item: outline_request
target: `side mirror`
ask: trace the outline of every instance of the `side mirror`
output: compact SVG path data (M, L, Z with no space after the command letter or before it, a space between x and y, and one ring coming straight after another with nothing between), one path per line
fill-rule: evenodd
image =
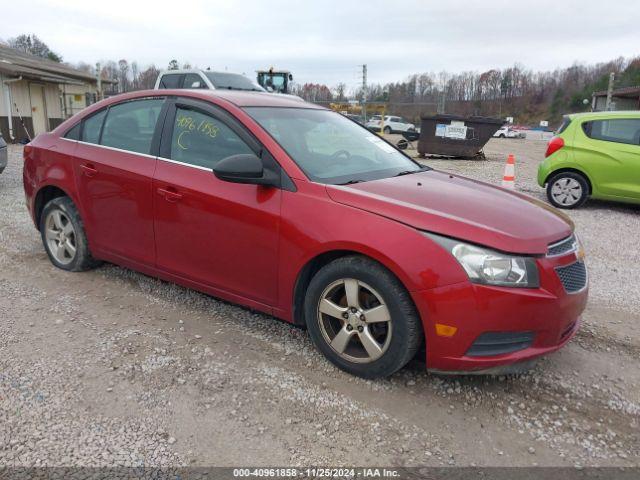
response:
M213 172L218 179L229 182L236 183L251 184L280 187L280 175L268 169L265 169L262 160L253 154L238 154L220 160L213 169Z

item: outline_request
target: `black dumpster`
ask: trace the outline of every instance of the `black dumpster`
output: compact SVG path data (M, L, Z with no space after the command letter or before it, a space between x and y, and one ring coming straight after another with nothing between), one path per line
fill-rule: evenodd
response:
M495 132L504 124L503 120L494 118L473 116L467 117L444 114L421 117L421 128L418 146L418 152L422 157L428 154L455 157L471 158L479 155L483 156L482 149Z

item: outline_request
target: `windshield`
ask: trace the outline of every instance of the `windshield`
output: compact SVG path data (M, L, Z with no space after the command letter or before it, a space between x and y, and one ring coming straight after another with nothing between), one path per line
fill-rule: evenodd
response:
M265 91L264 89L245 76L239 74L219 72L212 72L208 71L204 72L207 77L212 83L216 89L244 90L249 91Z
M300 167L311 180L327 184L342 184L373 180L420 171L425 169L372 132L335 112L323 110L291 108L251 107L245 109L283 148Z

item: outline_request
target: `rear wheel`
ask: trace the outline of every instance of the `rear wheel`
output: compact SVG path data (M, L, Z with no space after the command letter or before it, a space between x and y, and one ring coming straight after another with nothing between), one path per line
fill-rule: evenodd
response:
M392 131L390 127L388 126L384 127L384 130L383 130L385 134L390 134Z
M82 271L92 269L100 263L93 258L88 248L88 244L81 219L76 207L69 197L57 197L48 202L45 206L41 215L40 230L45 249L52 263L59 268L70 271Z
M589 187L586 178L577 172L562 172L551 177L547 184L547 197L551 204L558 208L571 209L579 207L585 203L589 194Z
M312 279L305 297L305 318L310 335L317 348L335 365L352 374L366 378L384 377L393 374L413 358L423 340L420 319L409 295L394 275L375 261L359 256L351 256L338 259L323 267Z

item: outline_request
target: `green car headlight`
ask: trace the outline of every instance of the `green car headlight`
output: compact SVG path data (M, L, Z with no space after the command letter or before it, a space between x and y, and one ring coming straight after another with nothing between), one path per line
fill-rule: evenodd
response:
M450 252L463 268L472 282L481 284L510 287L533 288L539 287L539 278L537 266L534 258L526 256L515 256L442 236L424 232L426 236L430 238Z

